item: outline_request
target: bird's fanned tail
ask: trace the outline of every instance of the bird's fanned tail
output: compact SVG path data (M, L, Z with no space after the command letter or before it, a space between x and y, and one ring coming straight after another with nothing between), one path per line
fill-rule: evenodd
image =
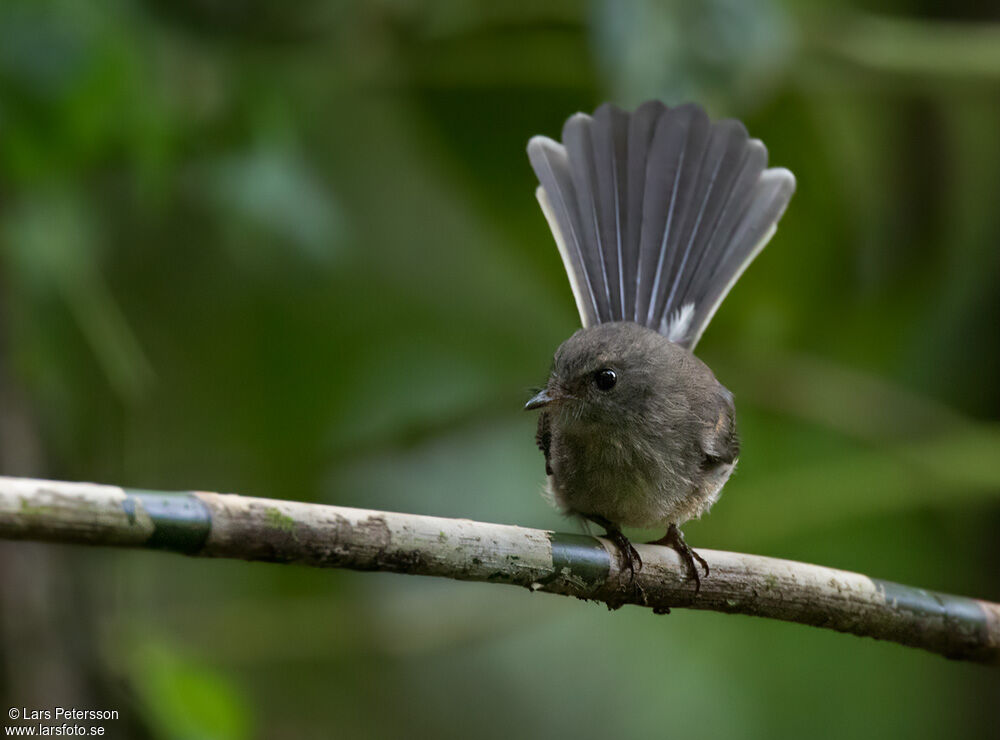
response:
M537 195L561 252L584 327L611 321L633 321L656 330L692 350L721 302L743 271L772 236L795 187L794 175L784 168L766 169L767 152L761 141L750 138L742 124L732 119L712 123L703 109L693 103L671 108L651 100L630 114L605 103L593 115L575 114L563 126L562 143L540 136L531 138L527 154L540 182Z

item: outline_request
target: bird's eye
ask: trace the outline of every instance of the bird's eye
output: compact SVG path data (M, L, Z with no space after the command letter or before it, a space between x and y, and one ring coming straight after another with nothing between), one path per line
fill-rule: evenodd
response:
M614 387L617 381L617 375L614 370L607 368L598 370L594 374L594 382L598 389L602 391L609 391Z

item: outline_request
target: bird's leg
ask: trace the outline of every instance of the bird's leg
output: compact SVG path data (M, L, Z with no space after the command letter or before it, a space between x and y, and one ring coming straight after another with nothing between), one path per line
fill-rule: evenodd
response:
M607 538L617 547L623 563L623 572L626 567L630 574L630 581L634 581L636 571L642 569L642 562L639 554L629 540L616 525L603 517L595 515L586 515L586 518L605 529Z
M690 575L696 583L696 595L700 590L701 582L695 560L704 568L706 577L710 574L708 563L694 550L687 544L682 533L676 524L670 524L666 534L661 538L648 544L667 546L675 550L686 565Z

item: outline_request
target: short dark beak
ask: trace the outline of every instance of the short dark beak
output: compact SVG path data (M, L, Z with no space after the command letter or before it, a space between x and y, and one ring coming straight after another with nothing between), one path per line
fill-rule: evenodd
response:
M543 389L526 403L524 407L525 410L532 410L544 407L551 403L555 399L549 393L548 389Z

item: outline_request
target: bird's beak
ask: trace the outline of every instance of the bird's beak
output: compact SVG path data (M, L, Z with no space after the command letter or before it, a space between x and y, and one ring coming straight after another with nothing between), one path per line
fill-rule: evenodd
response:
M526 403L524 407L525 410L533 410L547 406L555 400L553 396L549 393L548 389L543 389Z

